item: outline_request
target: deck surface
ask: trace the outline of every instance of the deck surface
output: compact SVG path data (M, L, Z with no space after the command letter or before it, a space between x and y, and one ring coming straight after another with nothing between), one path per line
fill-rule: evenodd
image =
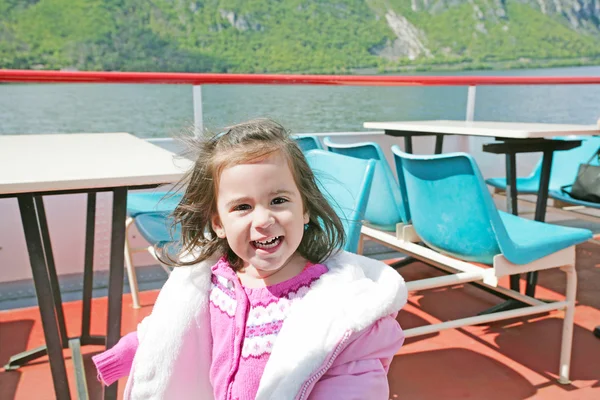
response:
M593 336L592 331L600 322L600 246L585 243L577 248L579 289L571 373L572 384L565 386L556 383L562 318L562 312L558 312L447 331L409 339L393 362L389 373L390 395L391 399L544 399L583 400L600 399L600 340ZM412 293L408 303L398 316L401 325L406 328L463 316L471 316L501 301L496 297L469 285L458 285L450 288ZM44 344L38 308L34 307L0 312L0 365L4 365L12 354ZM0 371L0 400L54 399L48 361L43 358L16 371ZM130 296L125 294L122 332L126 333L134 329L139 321L150 312L158 291L146 291L141 294L142 310L132 310ZM562 299L564 292L564 277L561 271L545 271L540 274L538 297L545 299ZM85 357L87 378L92 400L101 398L102 389L96 378L90 356L102 350L97 345L82 348ZM93 299L92 321L92 334L102 334L107 314L107 298ZM69 334L76 337L81 327L81 301L65 303ZM419 262L402 268L401 273L407 280L442 275L436 270ZM67 349L65 355L73 396L75 392L72 364ZM122 379L119 386L121 394L125 383Z

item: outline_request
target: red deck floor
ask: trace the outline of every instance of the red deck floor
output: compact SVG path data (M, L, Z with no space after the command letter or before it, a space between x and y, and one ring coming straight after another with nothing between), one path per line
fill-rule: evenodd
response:
M556 373L558 368L562 313L558 312L447 331L409 339L393 362L389 375L391 399L578 399L600 399L600 339L595 338L591 332L600 321L600 247L586 244L578 248L578 265L579 288L571 374L572 384L565 386L556 383ZM462 316L469 316L500 302L498 298L471 286L459 285L455 287L410 294L409 302L398 317L402 326L406 328ZM12 354L41 345L43 337L37 308L0 312L0 365L4 365ZM54 399L49 366L44 358L16 371L0 371L0 399ZM142 310L132 310L130 296L124 298L123 333L133 330L139 320L149 313L158 292L142 292ZM560 271L546 271L541 273L537 296L546 299L560 299L564 292L564 277ZM83 347L91 399L100 399L102 389L95 378L95 373L89 357L102 349L96 346ZM93 300L92 334L102 334L106 318L106 297ZM81 302L65 303L69 334L76 336L80 329ZM422 264L413 264L402 269L401 274L408 280L438 275L437 271ZM74 380L69 351L65 351L72 392L75 396ZM125 383L122 379L119 388L122 393Z

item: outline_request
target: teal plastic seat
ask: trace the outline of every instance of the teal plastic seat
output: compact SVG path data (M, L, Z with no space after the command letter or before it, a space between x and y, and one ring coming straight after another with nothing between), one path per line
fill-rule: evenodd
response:
M182 194L163 191L157 192L139 192L129 193L127 197L127 213L125 243L125 265L127 272L128 280L132 296L133 308L140 308L140 302L138 290L138 285L133 260L133 254L147 251L147 247L136 248L132 247L128 233L131 226L135 224L143 237L151 243L156 243L156 238L151 237L151 233L155 230L154 226L158 224L164 224L166 217L174 210L181 200Z
M549 192L549 197L556 200L562 201L562 202L574 205L587 207L595 209L600 209L600 203L595 203L577 199L572 197L568 193L564 193L560 190L553 190ZM569 191L567 188L567 192Z
M471 155L462 153L428 156L411 155L401 151L398 146L391 147L395 158L400 184L405 186L414 229L423 241L430 247L440 252L466 261L492 264L494 256L501 254L509 261L515 264L526 264L566 248L589 240L593 236L589 230L564 227L530 220L498 211L486 186L479 169Z
M129 217L134 218L144 213L165 213L172 212L180 201L182 196L182 193L172 193L164 191L158 192L141 192L129 193L127 197L127 213Z
M156 246L161 247L170 242L179 241L181 237L181 228L178 224L173 228L173 220L169 213L158 212L156 213L147 213L139 215L135 220L136 227L144 239L151 244Z
M332 142L330 137L325 137L324 142L325 146L332 152L348 156L367 160L371 159L376 161L376 166L369 201L365 215L365 220L374 227L386 231L395 232L397 223L408 223L410 220L410 214L406 204L406 195L402 193L401 189L396 180L380 146L374 142L365 142L346 144L341 144Z
M561 186L568 185L573 182L578 170L580 164L588 161L600 147L600 137L570 137L558 138L554 140L576 139L582 141L582 145L576 148L566 151L558 151L554 152L553 157L549 185L549 191L560 191ZM521 194L537 194L540 180L542 165L541 158L530 175L526 177L517 177L516 184L517 192ZM486 183L491 186L502 190L506 190L506 178L491 178L486 180ZM597 160L593 159L592 162L597 164Z
M364 160L345 156L321 150L311 150L306 153L306 158L315 175L319 187L342 221L346 235L345 251L357 253L362 223L366 210L376 165L375 160Z
M321 143L317 137L312 135L305 135L301 136L293 136L293 138L298 144L301 150L304 152L311 151L309 150L323 149Z
M343 156L320 150L311 150L306 153L306 157L317 178L320 188L342 221L347 238L346 244L344 249L351 252L356 252L363 219L367 204L375 167L375 162L371 160L361 160ZM172 220L167 213L147 213L140 215L135 219L135 223L140 233L148 243L161 247L172 241L180 241L181 231L179 226L172 230Z

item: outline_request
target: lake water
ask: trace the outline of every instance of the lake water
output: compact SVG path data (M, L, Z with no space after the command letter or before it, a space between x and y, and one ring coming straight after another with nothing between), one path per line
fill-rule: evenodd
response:
M255 117L271 117L296 133L309 132L360 131L364 121L439 119L465 119L467 87L354 87L271 85L204 85L202 91L205 126L215 130L227 125ZM142 137L169 137L193 122L192 88L188 85L32 84L0 85L0 134L99 132L129 132ZM600 116L600 85L566 85L562 86L481 86L477 88L475 120L593 124ZM446 73L442 75L596 76L600 74L600 67L591 67Z
M295 133L309 132L364 131L362 124L366 121L437 119L465 119L467 87L375 87L207 85L203 87L204 120L207 126L216 130L226 125L261 116L273 117ZM142 137L170 137L193 121L191 85L28 84L0 85L0 134L99 132L129 132ZM478 86L475 116L476 120L593 124L600 115L600 85L572 86ZM85 202L83 196L46 196L45 202L59 274L80 273L84 251L82 233L85 227ZM15 199L1 199L0 204L0 244L5 251L0 252L0 264L14 266L0 273L0 282L30 278L26 249ZM504 176L504 156L481 152L481 143L494 139L451 136L444 140L444 151L467 151L474 155L485 177ZM101 270L108 268L110 194L101 194L98 201L95 268ZM444 75L477 75L596 76L600 74L600 67L449 73ZM519 155L519 175L528 174L539 157L539 154ZM416 138L415 152L432 152L433 138ZM403 142L390 137L379 137L388 157L390 145ZM364 140L366 136L352 136L337 140ZM155 264L149 256L146 260L137 259L135 263ZM138 237L133 247L145 245ZM70 222L63 224L67 214Z

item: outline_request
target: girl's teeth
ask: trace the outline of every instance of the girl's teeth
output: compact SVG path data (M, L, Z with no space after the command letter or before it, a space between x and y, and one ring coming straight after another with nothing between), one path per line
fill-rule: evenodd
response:
M254 243L257 248L261 248L265 249L272 248L278 245L280 240L280 237L275 237L271 239L266 241L254 241Z

